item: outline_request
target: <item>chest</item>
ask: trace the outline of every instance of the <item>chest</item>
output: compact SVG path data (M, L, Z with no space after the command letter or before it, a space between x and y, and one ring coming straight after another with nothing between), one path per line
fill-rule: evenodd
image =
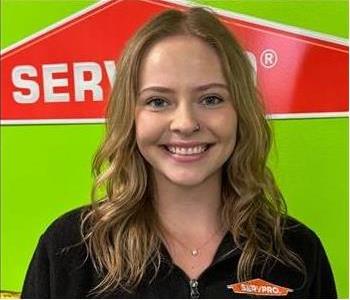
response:
M245 299L258 297L255 295L250 295L248 290L241 289L241 293L235 289L230 288L233 284L237 284L236 271L237 269L238 257L233 257L229 259L221 261L210 266L196 279L190 279L176 264L169 268L165 268L160 272L158 277L151 285L147 285L142 288L137 295L143 298L207 298L240 298ZM285 272L281 268L277 273L273 272L273 276L261 277L270 283L292 288L295 291L283 296L279 296L279 298L304 298L307 294L307 288L299 289L301 281L297 280L298 276L291 276L290 272ZM271 299L271 296L260 296L257 298L266 298ZM252 278L259 278L260 274L254 274Z
M211 243L202 248L190 248L180 244L176 243L170 243L168 250L171 256L173 263L185 273L189 279L197 279L212 263L219 246L222 237L220 236L212 241Z

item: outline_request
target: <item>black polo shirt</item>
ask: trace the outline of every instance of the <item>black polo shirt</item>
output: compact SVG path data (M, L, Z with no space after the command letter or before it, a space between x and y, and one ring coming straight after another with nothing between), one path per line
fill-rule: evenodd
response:
M320 241L313 231L294 219L288 218L288 228L284 232L284 240L288 247L298 254L304 261L307 271L306 280L299 272L276 261L268 266L261 275L261 268L257 267L253 272L252 279L261 279L237 284L236 275L237 264L241 253L235 246L231 233L226 234L219 247L212 263L197 279L191 280L180 268L173 264L169 255L164 246L162 247L163 258L159 272L154 280L150 282L153 275L152 270L147 271L144 279L132 295L118 287L112 292L98 296L102 298L257 298L324 298L337 298L335 285L331 269L327 257ZM67 213L53 222L41 237L27 272L22 293L22 298L84 298L97 297L89 294L90 290L98 284L101 280L94 269L90 259L86 257L85 245L81 244L75 247L66 248L81 241L80 228L80 218L82 207ZM281 291L288 291L285 296L280 296Z

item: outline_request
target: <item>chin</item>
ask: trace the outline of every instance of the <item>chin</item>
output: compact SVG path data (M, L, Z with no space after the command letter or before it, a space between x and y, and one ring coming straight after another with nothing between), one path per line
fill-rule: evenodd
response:
M166 179L172 183L179 186L186 187L194 187L199 185L205 182L207 178L208 177L203 177L203 175L193 174L182 174L177 176L173 174L165 174Z

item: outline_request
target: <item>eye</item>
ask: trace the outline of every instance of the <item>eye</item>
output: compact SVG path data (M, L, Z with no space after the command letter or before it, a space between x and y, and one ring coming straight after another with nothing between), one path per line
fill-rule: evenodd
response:
M213 95L209 96L206 96L203 100L202 98L201 103L207 106L215 106L221 103L222 101L223 103L223 99L217 96Z
M170 104L167 101L161 98L151 98L145 103L153 109L161 109L166 107Z

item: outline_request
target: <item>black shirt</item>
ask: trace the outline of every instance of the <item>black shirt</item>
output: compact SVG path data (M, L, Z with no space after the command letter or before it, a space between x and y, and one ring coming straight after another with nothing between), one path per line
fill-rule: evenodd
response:
M67 247L81 242L80 225L80 216L82 212L82 207L67 213L53 222L41 237L27 272L22 292L22 298L84 298L97 297L89 295L90 290L98 284L101 280L94 268L90 259L86 257L86 250L84 244L74 247ZM131 294L117 287L112 293L100 295L101 298L255 298L248 293L238 293L226 286L237 283L236 274L237 263L241 252L236 248L231 234L227 233L219 246L212 263L196 280L190 280L180 268L173 264L169 255L163 246L164 257L159 272L154 280L150 283L153 274L148 272L136 291ZM288 228L284 232L284 240L288 247L296 253L303 259L307 272L306 282L301 273L276 261L263 275L257 270L253 272L253 279L259 278L271 284L292 290L285 296L281 296L277 298L337 298L335 285L331 269L323 247L315 233L296 220L288 218ZM252 286L246 285L240 291L247 292L252 291ZM264 298L260 294L259 298Z

